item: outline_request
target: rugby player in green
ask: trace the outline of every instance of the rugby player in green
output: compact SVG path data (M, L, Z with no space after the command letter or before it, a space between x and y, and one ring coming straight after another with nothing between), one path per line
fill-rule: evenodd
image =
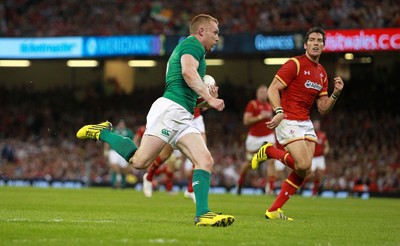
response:
M108 121L99 124L83 126L77 133L77 137L81 139L90 139L101 140L109 144L136 169L146 169L156 158L167 143L178 149L195 164L193 176L193 187L196 199L196 207L195 226L219 226L223 227L231 225L235 220L233 216L214 213L208 208L208 199L211 171L214 165L214 161L199 130L193 126L193 113L199 97L203 98L206 106L221 111L225 108L224 101L218 98L218 86L211 86L208 90L202 80L206 71L205 55L217 44L219 37L218 20L209 15L201 14L194 17L190 24L190 36L177 45L170 57L167 66L165 91L163 95L154 102L147 116L146 130L138 148L131 139L122 137L109 130L113 127Z

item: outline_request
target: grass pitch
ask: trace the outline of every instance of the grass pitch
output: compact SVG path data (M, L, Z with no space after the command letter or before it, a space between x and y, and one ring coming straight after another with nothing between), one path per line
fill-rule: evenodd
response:
M160 192L155 192L152 198L145 198L142 193L131 189L123 190L114 190L107 188L70 189L19 187L0 187L0 245L364 245L400 245L400 199L376 199L372 198L367 200L355 199L304 198L296 195L284 206L285 213L295 221L272 221L264 219L264 211L273 201L274 197L258 196L210 195L210 208L214 211L235 215L236 221L232 226L224 228L195 227L193 220L195 207L191 200L184 198L182 192L175 196Z

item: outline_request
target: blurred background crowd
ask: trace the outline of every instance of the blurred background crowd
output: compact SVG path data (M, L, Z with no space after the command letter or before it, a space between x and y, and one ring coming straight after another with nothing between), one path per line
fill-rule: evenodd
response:
M187 35L188 31L187 23L195 13L208 13L219 18L220 30L223 34L242 33L279 32L303 31L315 25L328 29L371 28L393 27L400 26L400 7L397 0L319 0L241 0L223 1L201 0L196 1L180 0L146 0L142 1L106 0L4 0L0 7L0 36L21 37L107 35L147 34Z
M0 5L0 36L15 37L144 34L188 34L187 23L195 13L206 12L219 17L221 33L302 31L316 24L329 29L400 27L400 6L397 0L367 1L354 0L304 1L289 0L177 1L146 1L72 0L68 1L54 0L4 0ZM163 93L163 87L136 90L131 94L108 94L103 90L102 81L97 81L84 88L68 86L41 91L32 90L31 83L23 87L0 86L0 178L4 180L14 179L37 180L74 180L96 184L107 184L110 178L107 160L103 155L103 146L101 142L76 140L75 133L82 125L107 120L115 122L124 117L128 127L134 131L145 122L145 116L152 102ZM397 109L399 104L397 79L400 71L366 71L365 75L353 76L352 81L346 81L346 88L332 113L322 119L322 128L327 134L331 147L327 160L327 169L323 183L325 189L337 191L353 191L356 185L364 185L370 192L400 192L400 115ZM216 163L212 177L212 186L221 186L230 189L234 187L245 154L244 145L247 130L242 123L242 114L247 102L255 97L255 86L248 82L238 86L223 80L220 85L220 96L225 99L226 109L221 113L211 110L204 113L209 146ZM251 173L246 185L261 188L265 187L265 174L262 169ZM184 185L187 181L181 171L177 171L175 183ZM131 175L140 182L144 172L131 170ZM91 166L90 177L86 177L85 163ZM369 81L368 90L359 90L366 86L365 81Z
M101 90L93 91L96 87L91 85L86 88L59 88L44 92L36 92L28 87L10 89L0 88L0 123L1 154L0 163L0 174L2 179L51 180L75 180L100 185L108 185L110 178L107 160L103 155L103 144L99 142L78 140L75 136L76 132L82 125L107 120L116 122L123 117L133 132L145 122L145 116L151 104L162 93L162 88L154 89L138 90L130 95L123 94L106 96ZM327 170L323 181L324 189L339 191L352 191L355 185L363 185L372 192L400 192L400 113L388 110L382 111L380 105L391 104L392 98L388 97L380 104L366 101L365 107L348 107L346 102L351 102L352 98L362 98L366 96L364 92L355 90L341 94L341 101L329 116L322 118L322 128L327 134L332 149L327 157ZM212 110L204 112L209 146L216 163L212 178L212 185L225 187L229 190L235 186L240 167L244 160L244 144L247 129L242 125L242 114L247 101L254 97L254 89L250 87L233 86L227 81L223 81L220 86L222 97L226 99L226 108L223 113ZM250 173L246 186L264 188L265 184L265 168ZM182 186L188 183L182 171L177 169L175 183ZM142 178L143 172L131 170L131 174L139 182ZM91 165L91 177L86 177L86 162Z

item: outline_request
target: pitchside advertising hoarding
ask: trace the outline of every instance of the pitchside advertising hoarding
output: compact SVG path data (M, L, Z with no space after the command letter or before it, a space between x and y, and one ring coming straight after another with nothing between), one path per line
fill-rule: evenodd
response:
M77 58L97 57L118 56L129 56L133 55L152 56L158 56L163 55L163 36L157 35L137 35L133 36L87 37L65 37L43 38L0 38L0 58L5 59L34 59Z
M389 28L385 29L365 29L343 30L326 30L326 37L325 52L360 52L373 51L377 52L382 51L400 51L400 28ZM304 41L304 34L298 33L283 35L256 34L220 35L220 41L213 51L217 53L238 55L242 54L246 55L259 54L277 51L292 51L296 52L304 50L303 39ZM166 53L171 53L176 44L186 37L167 37L166 48Z
M186 37L182 36L144 35L131 35L133 36L74 37L30 38L0 38L0 59L48 59L108 57L139 56L162 56L170 54L177 44ZM326 30L327 37L325 48L325 52L368 52L391 51L400 51L400 28L388 28L384 29L365 29L343 30ZM296 33L286 35L252 34L220 35L220 41L213 51L217 53L237 55L244 54L242 55L262 54L275 51L299 51L304 49L303 44L303 40L304 34Z
M139 55L148 56L159 56L163 55L163 36L155 35L146 35L144 36L121 36L99 37L91 37L83 38L83 46L82 57L88 57L121 56Z
M37 59L44 58L48 59L55 58L66 58L81 57L82 53L82 38L78 37L55 37L53 38L0 38L0 58L5 59Z
M364 52L395 51L400 51L400 28L388 28L384 29L364 29L342 30L326 30L326 40L324 52ZM258 34L246 39L240 39L245 42L235 46L232 46L225 37L226 49L227 50L221 49L221 52L225 52L228 50L232 52L238 52L241 47L245 47L246 51L254 53L273 51L289 51L304 50L303 42L304 34L297 33L292 35L264 35Z
M330 30L326 31L326 42L324 52L356 52L379 51L400 51L400 28L391 28L389 29L376 29L354 30Z

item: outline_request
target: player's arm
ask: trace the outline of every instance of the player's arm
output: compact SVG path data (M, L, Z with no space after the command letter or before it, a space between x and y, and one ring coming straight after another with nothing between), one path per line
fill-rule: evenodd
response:
M317 106L318 110L321 115L325 115L331 111L335 104L344 86L344 83L341 77L335 77L334 80L334 90L331 95L330 97L324 96L317 98L316 103L317 101Z
M250 112L244 112L243 117L243 125L245 126L249 126L259 121L258 118L258 116L252 116L254 115Z
M199 63L193 56L188 54L185 54L181 57L182 75L188 86L192 88L196 93L206 101L209 106L218 110L218 111L222 111L224 107L224 102L222 99L214 98L210 93L206 86L204 84L200 76L197 71ZM216 85L214 89L217 89Z
M192 88L200 97L204 98L204 100L208 102L212 97L209 93L200 76L197 70L199 65L199 63L193 56L188 54L184 54L181 58L182 71L182 75L188 86Z
M268 89L267 94L268 92L268 98L269 102L273 108L275 115L271 120L266 123L268 128L273 129L278 126L284 117L284 113L282 109L281 102L280 92L284 89L285 89L285 85L281 82L280 82L275 76L271 84Z

